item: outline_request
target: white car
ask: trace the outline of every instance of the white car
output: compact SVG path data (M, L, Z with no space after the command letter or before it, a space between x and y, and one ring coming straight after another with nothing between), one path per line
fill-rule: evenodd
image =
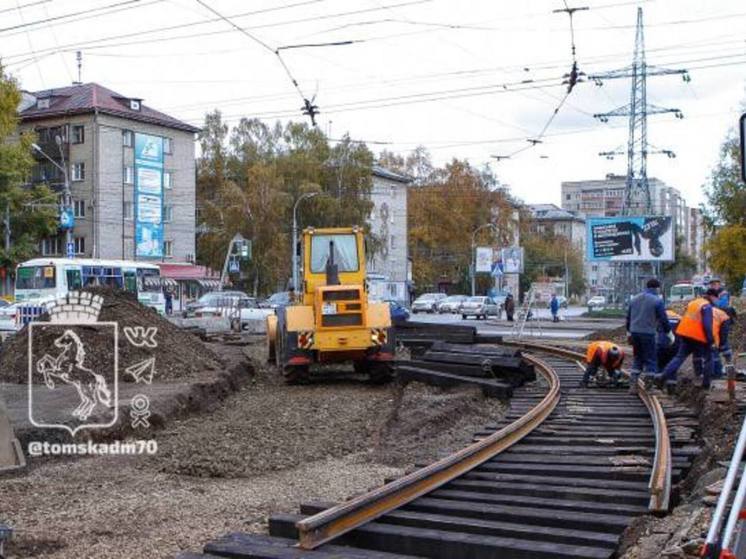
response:
M606 300L604 296L598 295L590 298L587 302L587 306L589 309L598 308L603 308L606 304Z
M255 299L249 298L247 299L242 299L239 304L240 322L240 330L248 330L252 332L260 333L266 331L266 317L276 312L271 308L261 308ZM238 330L238 326L235 322L231 325L234 330Z
M0 300L0 332L15 332L18 328L16 321L16 316L17 308L15 304L11 304L4 300Z
M462 319L465 319L469 316L473 316L477 319L481 318L485 319L489 316L498 316L499 308L497 304L492 298L484 296L475 296L467 299L463 304L461 310Z
M438 305L446 298L446 294L442 293L426 293L417 298L412 304L411 308L412 314L417 314L418 312L435 313L438 311Z

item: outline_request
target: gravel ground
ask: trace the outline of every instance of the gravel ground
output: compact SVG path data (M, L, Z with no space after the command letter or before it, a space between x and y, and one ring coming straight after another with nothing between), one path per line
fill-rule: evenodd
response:
M26 476L0 480L0 520L9 521L18 531L10 547L10 557L91 558L172 557L180 550L198 550L209 540L232 530L265 531L267 515L276 512L295 512L299 503L308 500L341 500L381 484L385 478L399 476L418 462L433 460L443 453L461 448L470 442L472 433L503 414L503 406L470 389L444 391L419 384L372 386L363 378L332 369L311 386L286 387L279 380L277 374L262 364L263 344L254 344L248 349L257 370L253 381L212 413L170 423L156 435L160 452L154 457L105 457L63 461L49 460L36 464ZM240 348L226 346L223 351L237 353Z

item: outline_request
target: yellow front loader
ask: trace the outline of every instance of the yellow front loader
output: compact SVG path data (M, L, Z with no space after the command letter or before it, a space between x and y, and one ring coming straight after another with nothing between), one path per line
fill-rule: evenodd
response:
M305 229L303 233L303 270L302 283L297 289L297 301L286 307L278 308L275 315L269 316L267 324L269 356L282 371L288 383L300 383L309 380L311 366L315 363L351 362L357 372L368 374L373 382L384 382L391 379L395 346L388 302L369 302L365 281L366 275L364 234L360 227L347 228Z

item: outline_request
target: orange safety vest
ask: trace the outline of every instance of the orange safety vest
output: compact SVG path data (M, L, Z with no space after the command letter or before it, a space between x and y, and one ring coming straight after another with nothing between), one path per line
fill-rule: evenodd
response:
M676 330L677 335L702 343L707 343L707 341L702 320L701 310L705 305L712 304L707 299L701 298L697 298L689 303L683 316ZM715 345L719 345L720 335L720 328L723 322L729 318L727 314L713 306L713 323L712 328Z
M601 352L601 364L606 367L617 367L623 360L624 355L623 350L614 343L606 341L595 341L588 345L586 356L586 361L590 363L599 349ZM608 351L613 347L618 347L620 354L618 361L612 364L606 364Z

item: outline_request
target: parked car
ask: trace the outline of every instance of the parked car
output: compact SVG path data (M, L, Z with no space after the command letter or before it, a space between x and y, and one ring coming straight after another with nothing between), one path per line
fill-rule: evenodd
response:
M481 318L485 319L489 316L498 316L499 307L495 301L492 298L484 296L475 296L467 299L463 304L461 312L463 320L470 316L474 316L478 319Z
M603 308L606 304L606 299L603 295L598 295L590 298L587 302L587 306L590 310L594 308Z
M242 330L263 331L263 325L268 315L274 314L274 309L268 308L261 308L255 298L248 297L240 299L239 304L239 319L233 319L231 326L233 330ZM260 322L262 326L258 328L253 326Z
M412 304L412 313L416 314L419 312L433 313L437 312L439 303L446 298L446 295L442 293L426 293L417 298Z
M390 312L392 324L395 325L405 322L410 318L410 314L407 308L396 301L392 300L388 300L390 308Z
M259 306L262 308L269 308L273 309L290 305L291 302L290 293L289 291L283 291L281 292L277 292L273 294L268 298L260 303Z
M244 293L239 291L213 291L205 294L195 301L187 304L186 308L182 313L185 318L192 317L221 316L226 308L240 307L247 304L246 300L256 301Z
M448 313L459 314L461 311L462 304L469 298L464 295L452 295L443 299L438 305L438 313Z
M12 304L7 301L0 299L0 331L12 332L17 330L16 317L17 308L15 304Z

